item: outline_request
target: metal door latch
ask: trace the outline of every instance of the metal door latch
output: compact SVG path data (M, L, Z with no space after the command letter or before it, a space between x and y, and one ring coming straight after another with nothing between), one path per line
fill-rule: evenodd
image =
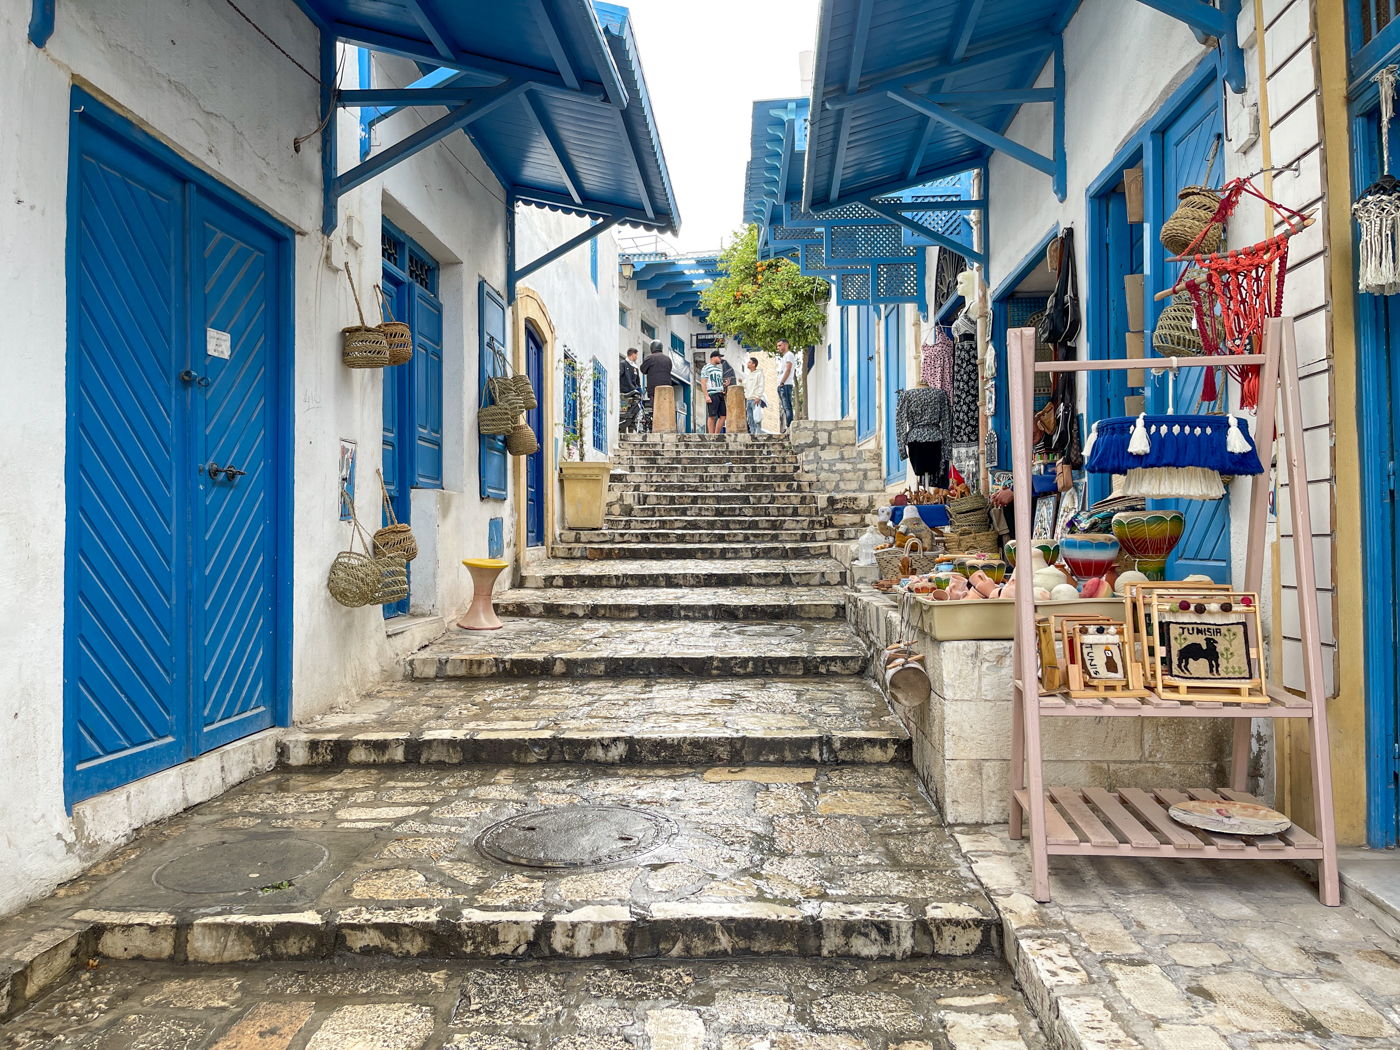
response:
M211 381L208 376L202 376L189 369L185 369L179 373L179 377L182 381L195 383L201 387L208 387Z
M246 475L246 471L238 469L231 464L221 468L215 461L210 461L208 468L208 476L212 479L217 479L220 472L230 481L235 481L237 477Z

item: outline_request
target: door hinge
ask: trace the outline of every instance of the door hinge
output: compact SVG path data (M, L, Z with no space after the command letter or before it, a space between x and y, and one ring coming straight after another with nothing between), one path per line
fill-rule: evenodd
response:
M1395 463L1393 460L1388 463L1387 469L1388 489L1392 497L1395 491Z

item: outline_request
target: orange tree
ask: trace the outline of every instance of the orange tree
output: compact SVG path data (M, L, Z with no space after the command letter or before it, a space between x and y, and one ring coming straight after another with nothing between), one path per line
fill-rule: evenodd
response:
M757 255L757 227L749 224L720 256L721 275L701 296L701 307L708 312L707 324L715 331L770 353L775 352L777 340L785 337L796 351L822 341L830 286L825 278L803 276L798 265L787 258L758 260Z

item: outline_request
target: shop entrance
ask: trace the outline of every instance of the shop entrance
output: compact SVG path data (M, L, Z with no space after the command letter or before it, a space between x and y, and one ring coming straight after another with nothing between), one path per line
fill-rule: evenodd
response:
M898 447L896 420L899 392L905 388L906 374L905 342L900 306L886 306L884 316L883 345L885 388L885 461L886 485L897 484L905 480L907 473L906 461Z
M539 449L526 458L525 474L526 482L526 546L539 546L545 543L544 510L544 464L542 422L544 354L542 342L532 326L525 324L525 366L536 400L536 407L526 412L525 419L539 444Z
M277 631L289 574L289 494L286 360L290 325L290 233L79 91L73 92L69 186L67 517L65 604L65 787L69 804L171 766L273 724L283 690L289 646Z

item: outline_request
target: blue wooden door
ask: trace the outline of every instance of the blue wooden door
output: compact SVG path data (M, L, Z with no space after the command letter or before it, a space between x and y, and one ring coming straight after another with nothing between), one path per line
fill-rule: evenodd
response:
M849 413L850 405L850 377L849 312L847 307L840 307L840 330L839 334L840 350L840 418L844 420Z
M525 365L538 406L527 411L525 419L540 444L540 449L526 458L526 546L539 546L545 543L544 512L544 464L542 420L544 355L541 341L533 329L526 325Z
M1222 129L1219 83L1212 81L1162 133L1162 177L1159 181L1161 215L1169 216L1176 207L1178 191L1185 186L1204 182L1210 151ZM1167 579L1181 579L1190 574L1203 574L1221 583L1230 581L1230 535L1229 498L1214 501L1175 500L1149 501L1151 508L1177 508L1185 513L1185 531L1166 567ZM1203 369L1185 369L1176 377L1172 398L1177 413L1194 412L1204 378ZM1146 408L1151 413L1167 412L1169 373L1155 379L1149 371L1146 377ZM1166 263L1168 257L1154 237L1154 247L1161 261L1156 272L1164 275L1160 290L1171 286L1183 265ZM1210 181L1219 186L1223 162L1217 155Z
M425 488L441 488L443 483L443 392L442 307L435 294L414 281L411 286L414 302L412 316L414 355L413 364L413 402L415 426L414 486Z
M885 415L885 463L886 483L891 484L904 480L906 476L906 461L900 451L897 441L896 415L899 392L904 389L906 380L905 341L899 306L887 306L884 318L884 372L886 380Z
M188 367L206 373L211 384L192 387L193 431L197 463L206 467L195 472L194 549L193 667L201 673L192 676L196 754L273 725L274 657L271 632L274 619L275 528L271 510L275 502L276 371L278 326L277 273L278 244L267 233L204 194L196 198L191 276L194 312ZM225 359L206 354L210 330L228 335L229 357ZM228 467L245 472L230 479Z
M265 228L208 193L175 168L85 116L74 118L70 156L69 342L65 618L65 784L68 803L114 788L272 724L277 690L278 420L281 409L283 246Z
M490 403L490 396L487 390L487 378L504 373L493 347L503 355L506 347L506 314L503 299L482 280L479 287L479 322L480 342L479 353L480 405ZM480 497L486 499L505 500L507 495L508 459L504 435L483 435L479 441Z
M857 423L858 439L863 440L873 435L876 430L876 401L875 322L873 308L867 305L857 306Z
M177 377L185 363L189 324L186 302L185 188L181 180L82 120L74 136L75 258L70 264L70 370L68 390L67 523L65 650L65 749L69 801L84 798L175 764L186 757L190 721L187 691L188 543L184 506L193 471L184 426L192 391Z

